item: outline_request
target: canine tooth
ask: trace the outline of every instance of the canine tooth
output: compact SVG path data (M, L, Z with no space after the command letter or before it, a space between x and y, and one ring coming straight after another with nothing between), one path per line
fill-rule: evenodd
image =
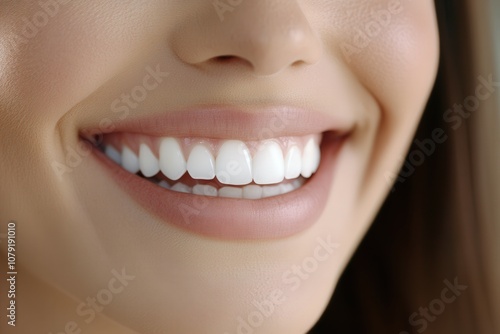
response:
M208 185L202 185L198 184L193 187L193 194L199 195L203 195L208 196L217 197L218 193L217 189L215 187Z
M247 147L243 142L236 140L228 140L220 148L216 161L215 169L217 178L222 184L240 185L244 185L252 182L252 160L249 149Z
M276 196L281 194L281 189L280 185L276 185L272 186L263 186L262 189L262 198L268 198L266 197Z
M192 188L180 182L177 182L175 185L170 188L172 190L177 192L186 193L192 193Z
M135 174L140 171L139 160L136 154L130 149L126 146L124 146L122 152L122 167L126 170L133 174Z
M108 157L117 164L120 165L121 165L121 156L120 152L110 145L106 145L105 150L105 155Z
M294 179L300 176L302 168L302 160L301 153L300 149L296 146L292 146L289 150L285 158L285 179Z
M187 163L187 170L190 176L195 179L212 180L215 176L215 160L212 154L208 148L203 145L196 145L191 151Z
M172 180L177 180L182 177L186 170L186 162L184 157L180 146L176 139L172 138L164 138L161 142L159 152L160 152L159 157L160 155L159 163L160 169L165 176Z
M301 173L303 177L308 178L316 171L319 165L320 157L320 152L319 145L315 143L314 139L311 138L307 143L304 149L302 157L302 171Z
M224 187L218 190L219 197L236 198L242 198L243 196L243 190L242 188L232 187Z
M260 184L272 184L282 182L284 178L284 162L283 153L280 146L275 141L268 141L261 144L256 154L254 155L252 163L253 178L255 183Z
M141 144L139 152L139 161L140 169L142 173L145 177L151 177L155 175L159 172L159 162L149 147L145 144Z
M262 187L257 185L250 185L243 187L243 198L248 199L261 199L262 197Z

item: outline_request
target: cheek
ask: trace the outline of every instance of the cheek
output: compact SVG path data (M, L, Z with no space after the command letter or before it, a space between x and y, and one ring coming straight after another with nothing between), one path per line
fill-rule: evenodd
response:
M377 100L386 117L396 120L402 117L419 117L424 107L435 78L439 58L438 33L433 2L427 1L411 2L407 0L401 0L402 5L397 13L391 15L386 26L380 25L380 31L369 36L370 30L366 28L375 26L373 16L369 20L365 20L365 33L368 38L368 45L353 56L350 62L350 66L356 73L361 82Z
M85 98L100 86L131 57L132 47L143 33L140 29L145 26L139 24L139 18L144 19L140 10L133 9L120 15L114 15L116 5L100 4L94 0L82 4L71 2L51 9L51 15L35 2L20 2L17 7L9 10L17 15L8 15L0 23L0 61L9 68L0 77L0 107L2 112L18 118L21 111L27 113L21 116L31 119L43 116L40 121L46 124L53 123L78 102ZM6 6L0 3L0 11Z

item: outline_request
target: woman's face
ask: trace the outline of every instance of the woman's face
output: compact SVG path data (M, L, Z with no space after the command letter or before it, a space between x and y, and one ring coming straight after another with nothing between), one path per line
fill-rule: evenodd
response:
M298 0L134 1L0 0L0 76L1 222L17 221L20 266L82 301L95 296L97 307L76 303L74 320L83 331L95 326L91 312L108 315L117 322L143 333L304 333L315 323L329 300L335 284L387 194L419 120L435 78L438 58L438 35L433 1L387 0Z

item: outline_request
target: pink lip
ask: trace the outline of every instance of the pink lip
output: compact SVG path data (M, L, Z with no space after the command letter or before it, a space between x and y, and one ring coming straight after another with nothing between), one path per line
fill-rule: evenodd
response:
M305 114L290 109L280 111L261 113L244 113L227 110L206 110L202 111L192 111L164 116L160 119L152 118L118 124L115 131L133 132L160 136L192 136L218 138L263 139L254 130L256 126L269 126L270 122L277 122L272 137L309 134L332 130L323 137L321 163L317 173L297 190L283 195L257 200L235 199L202 196L171 191L160 187L139 176L129 173L114 163L98 150L94 150L95 155L112 179L146 210L165 222L190 232L216 238L233 240L266 239L284 238L301 232L313 225L325 208L334 172L335 162L346 136L336 120L320 114ZM294 119L280 128L277 119L288 119Z
M169 112L137 118L132 115L122 115L116 113L117 117L123 116L123 120L113 120L112 127L112 132L125 132L143 134L153 136L194 137L205 137L217 139L224 139L259 140L284 136L300 136L324 132L332 129L338 135L345 134L352 130L352 121L347 118L349 114L341 114L334 116L319 112L315 112L287 106L252 108L247 108L227 106L210 106L208 107L195 107L175 112ZM86 136L90 135L99 134L106 131L99 130L97 123L94 127L90 126L83 132Z

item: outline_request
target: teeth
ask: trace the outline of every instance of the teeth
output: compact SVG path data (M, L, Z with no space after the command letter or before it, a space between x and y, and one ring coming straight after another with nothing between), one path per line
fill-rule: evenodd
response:
M218 193L217 189L215 187L208 185L195 185L193 188L193 194L199 195L203 195L208 196L217 197Z
M215 169L217 178L222 184L241 185L252 183L252 160L249 149L247 147L243 142L235 140L229 140L222 145L217 156Z
M302 157L302 169L301 173L303 177L308 178L316 171L319 165L321 153L320 152L319 146L315 144L314 140L311 138L307 143L304 149Z
M122 152L122 167L125 169L129 172L134 174L138 172L139 172L140 168L139 164L139 160L135 153L130 149L126 146L124 146Z
M173 187L172 185L171 190L178 192L185 193L192 193L192 188L180 182L177 182Z
M189 174L193 179L212 180L215 176L215 160L212 154L208 148L202 145L196 145L191 151L187 163L187 170Z
M189 186L181 182L178 182L171 186L164 180L155 182L161 187L173 191L213 197L234 198L241 198L254 200L264 198L281 195L288 193L300 188L304 183L304 179L300 178L288 183L269 186L249 185L242 187L236 187L226 186L219 189L209 185L198 184L192 187Z
M166 138L161 141L160 148L160 158L159 163L162 173L170 179L175 181L182 177L186 170L186 163L180 146L176 139L172 138Z
M146 177L151 177L155 175L160 171L159 162L157 158L154 155L150 148L145 144L141 144L139 152L139 162L141 173Z
M262 197L262 187L257 185L250 185L243 187L243 198L248 199L261 199Z
M281 184L280 186L281 194L285 194L290 192L294 190L295 189L293 185L289 183L285 184Z
M254 153L252 158L249 148L244 142L237 140L228 140L221 143L217 156L215 158L213 148L219 146L205 139L199 145L194 142L186 162L179 140L170 137L159 139L159 152L156 156L147 144L140 143L138 155L126 145L122 145L121 153L111 144L104 145L104 153L112 160L131 173L135 174L141 171L142 175L162 187L174 191L206 196L235 198L258 199L285 194L301 187L305 180L317 171L320 163L321 155L317 137L311 136L303 148L295 142L289 145L285 156L278 140L269 140L259 143L250 143ZM187 172L194 180L212 180L216 179L225 186L219 189L211 185L197 184L192 187L177 181ZM152 178L161 171L169 180L160 180ZM183 143L190 143L194 141L183 141ZM286 179L291 182L282 182Z
M300 176L302 168L302 159L300 149L296 146L292 146L289 150L285 158L285 179L294 179Z
M158 185L163 188L168 189L170 189L171 188L167 181L163 180L159 182Z
M273 184L282 182L284 178L284 160L282 150L280 146L275 142L269 141L263 144L262 144L258 151L253 158L253 178L255 183L260 184Z
M121 165L121 160L122 160L120 152L110 145L107 145L105 148L105 154L112 160L116 163L116 164Z
M281 194L281 186L279 185L275 185L271 186L264 186L262 190L262 197L265 198L273 196L276 196Z
M219 189L218 193L219 197L234 198L243 198L243 190L242 188L234 187L224 187L220 189Z

